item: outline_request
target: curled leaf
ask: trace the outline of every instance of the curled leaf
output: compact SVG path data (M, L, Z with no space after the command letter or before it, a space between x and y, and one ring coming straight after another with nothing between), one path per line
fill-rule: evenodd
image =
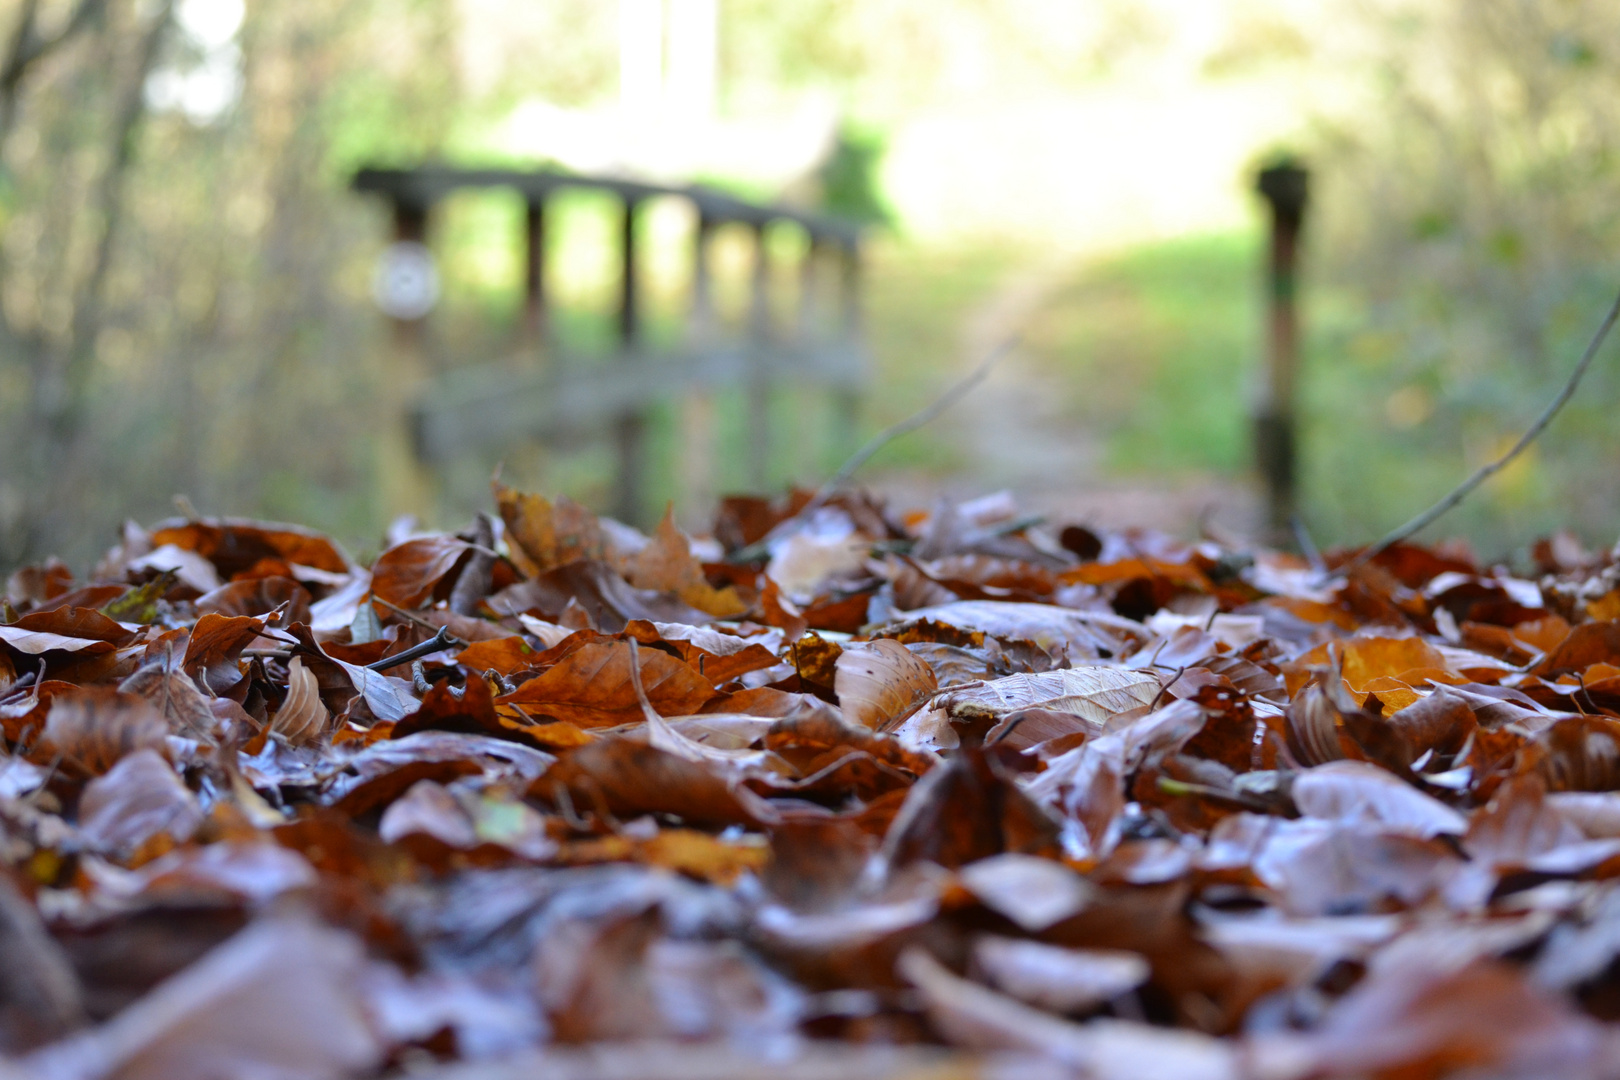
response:
M272 718L271 730L294 745L308 745L319 741L326 731L331 716L319 696L318 681L313 673L304 668L300 658L294 656L289 663L288 695L281 708Z

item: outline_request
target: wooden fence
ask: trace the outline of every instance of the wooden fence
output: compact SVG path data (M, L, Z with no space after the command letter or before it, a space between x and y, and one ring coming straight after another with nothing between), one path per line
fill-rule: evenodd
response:
M861 233L853 223L779 206L750 203L703 185L669 186L550 170L466 169L432 166L409 169L362 169L354 178L354 188L390 200L395 241L425 243L432 207L458 189L503 188L518 192L526 204L523 227L525 351L520 363L444 374L430 382L412 408L412 441L418 460L431 467L480 450L497 449L564 429L607 432L615 449L613 513L625 521L645 521L649 409L659 401L741 387L747 400L749 483L757 489L766 483L773 438L768 406L774 387L792 382L831 392L842 439L850 438L868 368L861 327ZM549 203L559 190L581 188L609 192L620 204L616 349L607 363L572 362L554 335L547 253ZM649 200L672 196L691 202L697 223L691 251L690 302L679 346L656 349L645 340L642 290L645 259L637 222ZM713 250L717 229L739 223L752 231L753 257L745 326L727 333L715 308ZM792 319L773 318L769 287L774 273L766 233L783 222L800 228L807 239L798 262L798 310ZM409 346L420 332L421 318L396 318L396 335Z

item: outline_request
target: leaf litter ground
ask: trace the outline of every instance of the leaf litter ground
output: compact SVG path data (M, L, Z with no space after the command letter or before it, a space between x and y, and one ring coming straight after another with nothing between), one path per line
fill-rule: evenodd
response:
M0 631L0 1077L727 1077L1613 1077L1620 1067L1620 564L1561 535L1539 545L1523 576L1455 549L1399 545L1329 576L1291 556L1240 544L1028 524L1004 495L897 516L867 494L726 499L709 538L689 539L667 517L649 537L580 507L495 486L495 510L458 535L399 533L367 570L326 537L292 526L225 518L131 526L85 582L54 561L11 575Z

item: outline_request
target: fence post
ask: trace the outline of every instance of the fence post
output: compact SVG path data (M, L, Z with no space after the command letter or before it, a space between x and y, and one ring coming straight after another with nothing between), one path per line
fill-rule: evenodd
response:
M425 205L396 197L392 203L394 243L426 244L428 210ZM398 349L416 361L420 361L421 330L425 316L405 317L390 315L393 338Z
M1287 161L1260 171L1257 188L1271 209L1270 268L1267 374L1262 402L1255 418L1255 453L1265 490L1265 526L1273 542L1286 542L1291 535L1296 505L1297 459L1296 420L1296 394L1298 374L1297 254L1308 189L1307 170Z
M646 412L639 406L631 406L618 416L613 425L617 470L613 504L615 516L626 523L640 523L643 509L646 431ZM637 379L640 363L641 329L639 315L638 263L636 239L637 199L626 196L623 206L621 244L622 277L618 316L621 357L625 379Z
M707 387L699 387L682 401L680 478L684 500L683 510L691 524L697 526L716 495L716 413L713 394ZM700 356L714 347L718 329L714 302L711 257L716 220L699 204L693 239L691 283L691 306L686 345L693 356Z
M389 314L392 349L390 377L384 381L389 410L400 418L376 447L377 482L389 517L405 512L423 516L432 514L437 508L437 487L433 473L423 465L418 450L422 443L417 417L409 405L429 375L424 339L425 313L414 317ZM426 244L429 210L428 203L397 195L391 199L393 243Z
M546 207L543 197L532 195L526 203L525 224L525 278L523 331L526 343L533 348L545 349L549 332L547 313L545 248L546 226Z
M767 222L761 221L754 228L755 246L752 270L749 334L749 372L746 394L748 445L749 456L747 478L750 490L763 493L768 482L771 441L769 408L770 404L769 351L771 343L771 270L767 236Z
M798 332L801 345L811 345L823 336L821 287L822 283L821 265L825 247L824 243L811 233L799 268L800 273L798 319Z
M838 331L839 345L852 353L859 349L863 330L863 314L861 305L862 273L859 239L851 238L842 243L840 249L840 314ZM842 386L834 391L834 436L838 445L835 457L839 461L855 447L859 429L859 392L852 386Z

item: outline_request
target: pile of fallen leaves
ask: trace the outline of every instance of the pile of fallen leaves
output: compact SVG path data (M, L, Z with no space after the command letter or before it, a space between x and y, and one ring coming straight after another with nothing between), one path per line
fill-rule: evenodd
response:
M1002 495L897 517L867 495L726 500L710 537L690 539L667 518L651 537L572 505L496 487L497 510L456 535L398 530L368 570L325 537L290 525L180 519L125 533L85 583L56 562L11 575L0 631L0 1077L326 1077L435 1073L465 1077L1237 1077L1620 1076L1620 564L1562 536L1538 546L1530 576L1478 565L1465 551L1399 546L1348 572L1240 544L1033 524Z

